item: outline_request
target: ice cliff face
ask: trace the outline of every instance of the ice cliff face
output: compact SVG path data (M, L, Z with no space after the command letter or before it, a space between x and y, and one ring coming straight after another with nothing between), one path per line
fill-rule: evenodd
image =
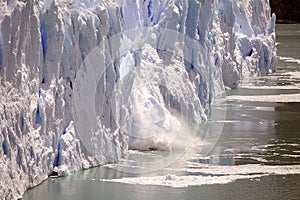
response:
M72 1L40 1L34 0L26 1L8 0L0 2L0 117L1 123L0 144L0 164L1 168L0 189L0 199L14 199L21 196L26 189L40 183L53 171L62 174L118 160L130 148L143 149L160 147L181 125L178 113L190 127L205 120L209 105L214 96L223 92L225 87L235 88L241 78L250 76L263 75L275 70L276 62L275 35L274 30L275 16L271 16L268 0L248 0L244 1L222 0L146 0L90 1L86 0ZM148 141L150 133L152 140Z

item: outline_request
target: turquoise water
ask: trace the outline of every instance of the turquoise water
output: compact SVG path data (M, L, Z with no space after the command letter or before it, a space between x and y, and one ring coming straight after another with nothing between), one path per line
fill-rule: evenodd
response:
M219 139L211 152L207 155L203 155L198 151L197 146L184 154L180 151L176 152L152 151L144 152L132 151L117 163L82 171L70 176L58 178L50 178L40 185L26 192L23 198L25 200L36 200L40 199L47 200L115 199L129 200L140 199L230 199L300 199L300 99L296 96L300 94L300 25L277 25L277 34L279 62L276 73L272 75L244 80L239 89L227 91L226 116L225 120L221 122L224 126Z

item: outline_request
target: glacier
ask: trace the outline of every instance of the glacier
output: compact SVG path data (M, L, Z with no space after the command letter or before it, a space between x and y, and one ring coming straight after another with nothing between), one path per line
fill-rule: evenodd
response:
M0 2L0 109L1 128L0 139L0 165L1 169L0 188L0 199L17 199L29 188L39 184L51 174L64 175L80 170L116 161L130 149L168 149L177 148L185 137L185 132L193 132L194 126L207 120L210 105L215 97L222 94L226 88L236 88L241 79L253 76L263 75L274 72L277 62L275 40L275 15L270 12L269 0L142 0L9 0ZM171 143L175 137L179 138L175 145Z

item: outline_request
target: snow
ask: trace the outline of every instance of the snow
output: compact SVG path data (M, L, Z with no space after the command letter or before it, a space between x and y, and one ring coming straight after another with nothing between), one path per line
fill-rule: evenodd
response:
M19 1L0 2L0 80L1 84L0 109L1 126L0 141L0 166L2 170L0 181L0 197L6 199L15 199L21 196L26 189L40 183L54 171L61 175L65 175L81 169L116 161L130 149L144 149L159 148L164 149L185 148L191 141L196 131L192 128L207 120L208 109L215 96L222 94L225 87L236 88L240 79L252 76L263 75L275 70L276 62L276 52L274 26L276 16L271 16L268 0L224 1L203 1L113 0L106 1L98 0L34 0L25 2ZM183 138L188 139L179 145Z

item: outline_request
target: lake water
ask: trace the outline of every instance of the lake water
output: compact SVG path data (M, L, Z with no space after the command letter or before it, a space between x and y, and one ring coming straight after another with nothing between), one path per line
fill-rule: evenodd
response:
M277 25L277 37L279 62L276 73L266 76L244 80L238 89L227 91L226 98L226 118L221 122L223 130L213 150L207 155L200 154L195 147L187 152L180 152L150 151L146 152L130 151L128 155L117 163L82 171L70 176L46 180L44 183L26 192L23 198L25 200L80 200L84 199L95 200L104 199L126 200L161 199L165 200L182 199L300 199L300 25Z

